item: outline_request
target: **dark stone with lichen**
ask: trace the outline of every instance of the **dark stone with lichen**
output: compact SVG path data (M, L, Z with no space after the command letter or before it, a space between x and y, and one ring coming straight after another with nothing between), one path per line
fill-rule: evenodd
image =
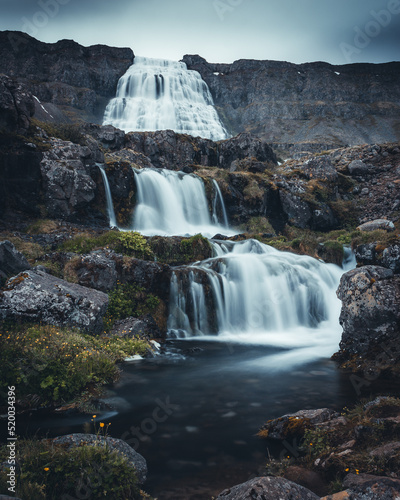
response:
M286 479L278 477L257 477L246 482L227 489L221 492L215 500L254 500L275 499L290 500L288 499L305 500L319 500L320 497L309 490Z

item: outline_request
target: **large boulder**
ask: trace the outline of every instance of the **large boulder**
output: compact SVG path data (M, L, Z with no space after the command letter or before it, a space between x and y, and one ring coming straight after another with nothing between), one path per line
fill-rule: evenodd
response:
M8 280L3 290L0 294L0 319L37 322L54 325L78 327L89 332L99 333L103 326L102 319L106 312L108 305L108 296L104 293L67 282L38 270L31 270L19 274Z
M90 445L93 446L107 446L109 449L114 450L121 454L136 470L139 484L143 484L146 480L147 474L147 463L143 456L137 452L132 448L123 440L105 436L89 434L76 433L57 437L53 439L54 444L63 445L69 448L76 446Z
M276 477L257 477L246 482L232 487L221 492L215 500L264 500L268 499L275 500L319 500L320 497L309 490L284 478Z
M400 277L394 275L392 270L377 266L365 266L350 271L344 274L341 279L337 294L342 303L342 308L340 316L340 322L343 328L342 340L340 344L341 350L349 354L366 354L374 347L384 346L391 341L398 343L399 338L400 310L398 305L400 301Z
M26 259L23 254L16 250L15 246L9 241L5 240L0 242L0 284L5 279L10 276L14 275L22 271L28 270L31 266Z

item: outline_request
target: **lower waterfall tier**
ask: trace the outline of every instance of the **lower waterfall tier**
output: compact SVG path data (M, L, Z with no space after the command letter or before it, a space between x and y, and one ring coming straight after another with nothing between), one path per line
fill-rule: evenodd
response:
M340 303L335 293L343 270L332 264L325 264L313 258L280 251L254 240L248 240L240 243L220 242L213 243L218 256L188 267L175 269L171 283L169 324L169 336L181 338L212 338L216 340L265 344L282 348L321 348L321 352L327 349L332 354L332 344L337 345L340 335L339 317Z

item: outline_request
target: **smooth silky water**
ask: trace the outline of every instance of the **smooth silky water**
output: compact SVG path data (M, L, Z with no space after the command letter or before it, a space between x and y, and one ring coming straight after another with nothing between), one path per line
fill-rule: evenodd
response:
M120 79L117 88L116 97L110 101L105 111L103 125L110 124L126 132L135 131L153 131L170 129L178 133L184 133L194 136L199 136L217 141L227 139L227 133L222 124L214 107L212 97L207 85L196 71L188 70L185 63L136 56L133 64Z
M121 381L109 389L105 402L114 409L97 412L98 421L111 422L108 434L125 440L147 459L150 474L144 489L160 499L208 499L226 487L245 481L261 472L267 460L266 444L255 436L259 428L269 419L302 409L326 407L338 409L357 400L356 390L348 377L340 373L329 358L338 348L341 332L339 321L340 304L335 293L342 273L355 265L351 250L345 249L344 269L304 256L281 252L254 240L236 242L213 240L214 257L208 260L174 268L171 282L167 340L154 358L124 363ZM225 138L226 133L213 106L208 89L198 73L187 70L183 63L135 58L135 63L120 80L116 97L108 106L103 120L126 131L170 129L217 140ZM191 235L199 233L211 238L216 234L232 235L219 186L213 181L213 193L206 195L203 181L195 175L160 169L135 170L137 200L129 230L136 230L146 235ZM19 431L52 436L75 432L91 432L90 416L79 416L72 413L48 417L34 413L20 418ZM105 188L110 226L118 226L105 167L99 164ZM284 445L268 443L269 451L273 456L290 456L296 453L297 442ZM364 396L375 391L371 384L364 387Z

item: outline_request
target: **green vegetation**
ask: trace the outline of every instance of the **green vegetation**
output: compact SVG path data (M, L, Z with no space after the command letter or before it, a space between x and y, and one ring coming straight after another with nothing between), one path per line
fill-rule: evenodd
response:
M136 285L122 284L119 283L115 289L109 293L109 304L106 315L103 321L106 329L109 330L112 326L114 321L132 316L135 317L155 312L160 303L160 299L152 294L148 294L145 289Z
M141 499L150 497L140 491L135 468L122 453L112 449L103 441L93 444L85 444L68 448L64 445L54 444L52 440L20 440L16 449L16 460L18 467L16 482L16 496L24 499L37 500L55 500L71 498L85 498L117 500ZM7 469L0 472L0 491L7 491ZM0 459L5 460L10 453L4 445L0 450Z
M34 235L41 234L49 234L53 232L58 231L57 230L59 226L57 222L53 220L49 219L40 219L29 225L25 232L28 234Z
M2 362L0 366L0 391L11 385L18 385L18 396L28 407L31 401L35 407L42 405L60 405L83 396L85 391L98 392L102 385L115 381L119 376L119 370L116 364L131 355L144 353L148 347L147 342L134 338L124 338L92 337L74 329L37 325L8 326L3 323L0 327L0 350L2 354Z
M87 254L94 250L106 248L111 249L126 255L146 260L153 260L154 256L152 251L147 242L146 238L137 232L121 232L120 231L107 231L98 235L94 235L90 233L80 233L60 245L59 250L81 254Z
M160 262L167 263L171 265L180 265L207 259L212 256L212 247L208 239L199 234L197 234L189 238L173 237L164 237L156 236L148 239L148 243L157 259Z
M38 127L43 130L47 133L49 137L53 137L58 138L65 141L69 141L75 143L75 144L86 145L85 135L82 132L82 126L76 123L70 124L56 123L50 123L42 122L36 119L31 119L31 125L30 130Z

